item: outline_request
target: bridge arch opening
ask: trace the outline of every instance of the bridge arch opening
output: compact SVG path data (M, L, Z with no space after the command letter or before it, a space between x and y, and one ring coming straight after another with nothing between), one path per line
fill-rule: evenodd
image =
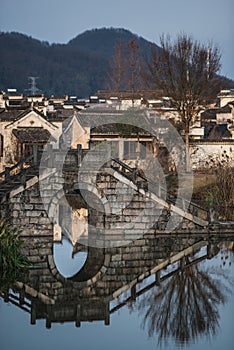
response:
M96 248L91 247L80 242L80 238L86 238L87 244L89 235L88 224L88 209L83 200L80 193L75 191L69 193L66 197L60 193L57 196L56 210L54 211L57 223L56 228L60 230L60 234L54 242L53 247L53 263L55 266L57 271L56 276L59 280L63 279L75 282L86 282L91 279L100 274L100 271L104 264L106 258L104 249Z
M65 278L71 278L79 273L79 272L85 264L88 256L88 252L86 248L85 247L81 247L78 251L74 251L74 247L71 243L67 237L63 237L61 242L57 243L59 242L54 243L53 250L54 262L56 266L59 273Z

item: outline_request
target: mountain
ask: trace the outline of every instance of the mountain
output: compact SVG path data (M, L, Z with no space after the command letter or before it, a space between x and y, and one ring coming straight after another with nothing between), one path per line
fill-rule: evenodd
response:
M132 33L126 29L118 28L102 28L100 29L95 29L86 31L75 38L69 41L68 44L71 47L81 48L87 52L100 55L108 59L112 56L114 52L114 48L115 44L121 40L123 44L127 44L129 42L133 39L136 39L141 51L142 56L148 56L150 52L152 44L156 50L160 48L156 44L152 43L137 35Z
M20 92L25 92L28 87L28 76L37 76L37 87L45 94L63 95L66 94L84 97L94 93L99 89L105 89L107 81L107 75L110 59L114 51L115 44L121 40L124 44L135 38L140 48L142 58L144 59L149 55L152 44L157 51L159 47L125 29L105 28L86 31L65 44L50 44L16 32L6 33L0 32L0 47L1 51L0 60L0 90L6 91L9 88L15 87Z
M8 33L0 32L0 90L6 91L9 88L16 88L20 92L27 93L28 83L28 77L33 76L38 77L37 82L37 86L44 95L76 95L79 97L86 97L94 93L98 90L105 89L108 82L108 74L110 61L113 54L116 43L120 42L124 45L135 39L140 49L140 55L143 62L149 57L152 47L156 50L160 50L160 47L125 29L109 28L100 28L86 31L71 40L66 44L50 44L44 41L40 41L28 36L14 32ZM228 88L233 86L233 81L223 77L222 88Z

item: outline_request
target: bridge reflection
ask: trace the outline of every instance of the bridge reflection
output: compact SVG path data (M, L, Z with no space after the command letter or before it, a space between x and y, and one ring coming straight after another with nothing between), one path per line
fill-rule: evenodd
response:
M126 305L135 309L139 310L144 325L148 330L150 336L157 332L160 342L172 336L179 342L188 342L200 334L211 335L216 333L219 320L218 305L225 302L229 293L228 285L223 283L214 275L214 271L203 268L203 261L213 258L221 250L221 239L205 236L177 235L176 236L144 237L124 247L100 249L87 247L88 254L85 264L79 272L72 277L66 278L59 272L54 261L52 237L24 237L24 250L33 264L23 282L16 282L14 286L15 294L11 291L1 294L5 301L10 302L30 314L31 324L35 324L37 320L45 319L47 329L54 323L75 322L76 327L80 326L82 322L101 321L107 326L110 322L110 316ZM82 246L77 245L77 251L82 250ZM234 239L230 236L230 242Z

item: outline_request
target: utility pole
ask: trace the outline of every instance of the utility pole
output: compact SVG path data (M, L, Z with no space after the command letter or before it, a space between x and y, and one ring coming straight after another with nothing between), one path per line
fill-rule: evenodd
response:
M41 90L37 88L36 84L36 80L40 77L30 76L28 77L30 88L26 90L29 91L31 95L35 95L39 92L41 91Z

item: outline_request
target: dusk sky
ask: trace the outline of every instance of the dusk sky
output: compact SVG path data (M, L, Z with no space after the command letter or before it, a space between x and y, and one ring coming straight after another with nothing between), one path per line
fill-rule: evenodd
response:
M0 31L15 31L20 32L41 40L58 43L65 43L87 29L106 27L119 27L127 29L155 43L159 43L159 38L162 33L169 33L174 36L182 31L191 35L203 43L210 40L219 45L222 53L222 74L234 79L234 28L233 24L234 0L146 0L142 1L134 0L95 0L91 1L71 0L0 0Z

